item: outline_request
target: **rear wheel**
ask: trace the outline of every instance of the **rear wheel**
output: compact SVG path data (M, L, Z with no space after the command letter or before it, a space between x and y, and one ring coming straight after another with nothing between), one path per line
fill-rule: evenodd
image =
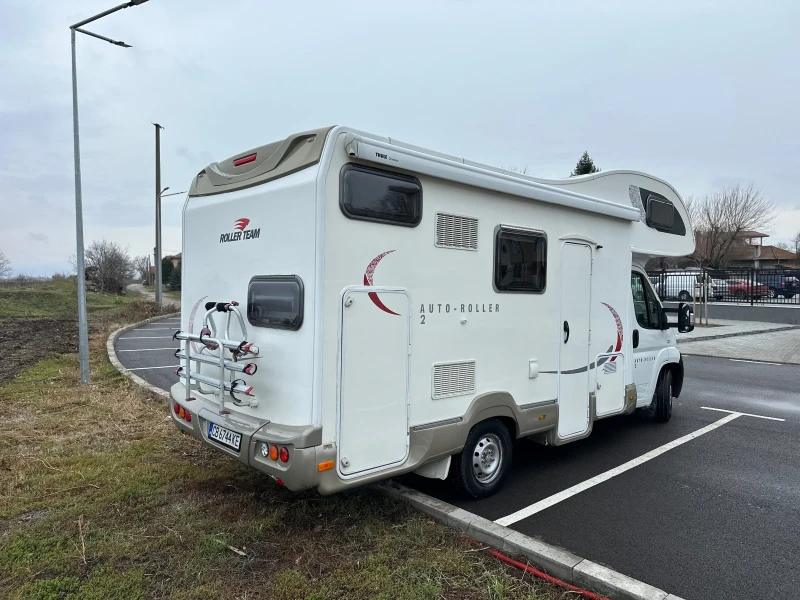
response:
M668 369L664 369L659 376L652 404L655 412L654 416L656 421L661 422L667 422L670 420L672 411L672 372Z
M776 289L771 287L769 289L768 287L767 297L774 299L777 295Z
M692 298L688 291L683 290L679 293L678 298L682 301L686 302L691 300Z
M489 419L478 424L472 429L460 454L455 457L450 471L454 484L473 498L483 498L495 493L502 485L511 464L512 452L512 440L507 428L498 419Z
M738 299L743 300L741 299L746 299L746 292L743 290L738 290L737 292L736 290L735 297Z

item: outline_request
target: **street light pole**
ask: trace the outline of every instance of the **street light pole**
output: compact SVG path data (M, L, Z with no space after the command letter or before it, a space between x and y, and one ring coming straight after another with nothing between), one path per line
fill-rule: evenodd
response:
M88 326L86 304L85 275L82 199L78 110L76 56L76 42L75 29L71 29L72 77L73 118L74 144L75 207L76 217L76 258L78 303L79 349L80 384L88 384L90 380L88 338Z
M80 384L88 384L90 380L88 336L88 326L86 306L85 272L81 178L77 81L76 52L76 31L102 40L118 46L129 48L130 46L124 42L115 40L81 29L85 25L122 9L142 4L148 0L131 0L70 26L71 42L73 121L74 170L75 176L76 234L76 259L78 302L79 350Z
M157 123L154 123L155 129L155 173L156 211L155 220L156 234L155 238L156 250L156 274L155 301L158 305L159 309L163 308L162 287L162 260L161 237L161 194L167 189L161 190L160 151L160 130L164 128Z

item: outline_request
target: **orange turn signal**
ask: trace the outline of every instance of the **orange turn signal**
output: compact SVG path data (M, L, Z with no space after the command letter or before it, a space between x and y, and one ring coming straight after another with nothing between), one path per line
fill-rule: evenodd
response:
M271 445L269 451L269 455L272 460L277 460L278 458L278 447L275 445Z
M334 461L332 460L330 461L322 462L318 464L318 471L321 472L333 469L334 467Z
M178 415L180 418L184 418L185 416L185 409L182 407L180 407L179 410Z

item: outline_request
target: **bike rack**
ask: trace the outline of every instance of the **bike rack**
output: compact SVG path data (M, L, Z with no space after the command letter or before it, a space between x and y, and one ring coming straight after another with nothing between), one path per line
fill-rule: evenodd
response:
M233 379L227 381L226 372L239 373L252 376L258 370L255 363L239 363L238 359L247 356L258 359L259 347L245 340L239 341L230 339L230 326L233 314L237 317L242 333L247 334L244 318L238 308L238 302L220 303L209 302L205 306L207 310L203 320L203 327L200 333L196 334L179 331L174 334L173 339L184 341L183 348L176 349L175 356L184 362L176 371L176 376L185 380L186 402L192 400L193 381L206 384L219 390L220 414L227 414L225 407L225 392L229 393L234 405L242 407L258 407L258 399L253 396L253 387L242 379ZM191 371L191 361L218 366L219 370L218 378ZM217 328L213 315L220 312L226 313L224 337L217 337ZM192 352L192 342L202 343L203 348L198 352ZM217 357L201 354L203 350L218 351ZM226 350L231 352L232 360L225 359ZM238 399L235 394L247 396L246 400Z

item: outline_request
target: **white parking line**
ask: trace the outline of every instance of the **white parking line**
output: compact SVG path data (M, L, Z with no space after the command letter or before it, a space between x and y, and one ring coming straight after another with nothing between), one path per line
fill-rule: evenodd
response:
M125 341L145 339L172 339L172 336L132 336L130 337L121 337L116 341Z
M740 416L747 416L757 418L782 422L785 422L785 419L754 414L741 412L718 408L702 406L701 409L709 410L713 411L722 412L733 414Z
M129 349L119 350L116 352L134 352L149 351L153 351L170 350L174 351L177 349L174 347L166 347L164 348L158 348L136 349Z
M700 407L705 409L731 413L721 419L704 427L661 446L623 464L610 470L575 485L560 492L495 521L498 525L507 526L531 516L567 499L655 458L666 452L714 430L742 416L747 416L771 420L785 421L777 418L706 407Z
M137 371L142 370L157 369L172 368L176 368L180 366L181 365L169 365L167 366L159 366L149 367L129 368L126 370L131 371Z
M148 328L150 327L147 327L143 328L136 328L131 331L149 331L164 330L168 330L173 331L178 329L180 328L174 327L168 327L160 328L156 327Z
M731 361L736 362L740 362L756 364L783 366L783 364L782 363L761 361L741 359L728 359Z

